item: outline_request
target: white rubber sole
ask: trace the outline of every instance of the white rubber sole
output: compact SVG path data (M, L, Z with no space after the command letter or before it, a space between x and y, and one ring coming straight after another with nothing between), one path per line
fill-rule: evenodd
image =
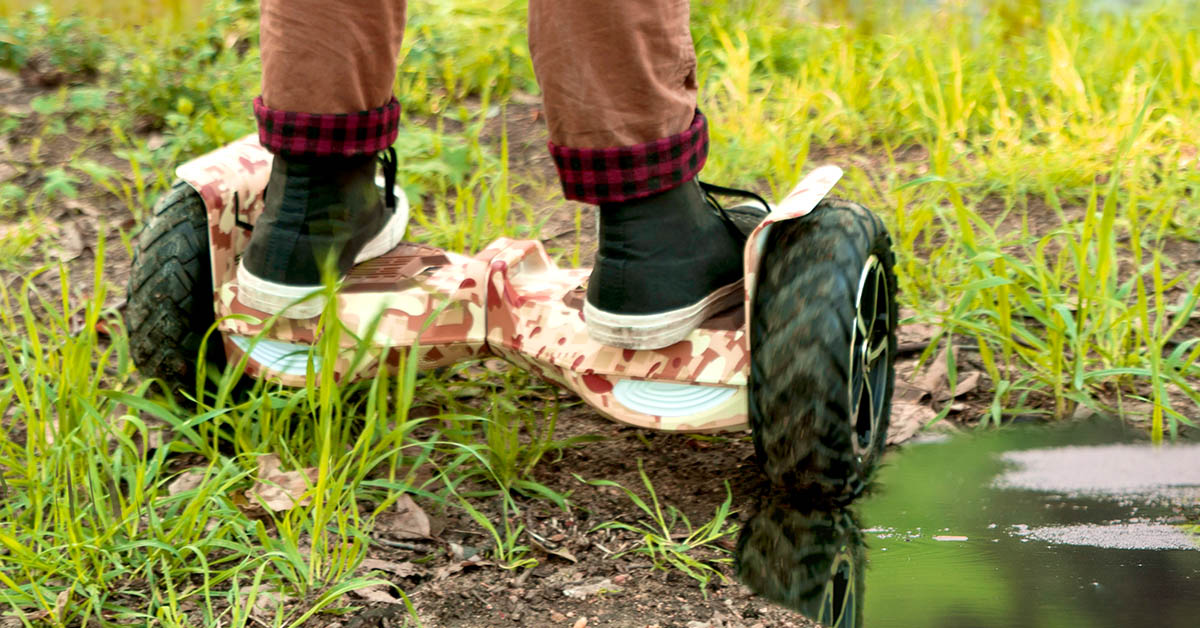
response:
M600 310L589 303L584 303L584 317L589 337L599 343L624 349L645 350L664 348L684 339L707 318L728 308L742 300L744 280L738 280L713 292L704 299L690 306L661 313L640 315L616 314Z
M325 296L316 293L323 289L322 285L295 285L278 283L263 279L249 272L240 259L237 271L238 292L237 297L239 302L253 309L272 315L277 314L290 319L305 319L319 316L325 305ZM402 195L398 195L398 207L379 234L366 243L355 258L355 265L381 256L392 250L402 241L408 222L407 202ZM297 302L310 295L314 295L301 302Z

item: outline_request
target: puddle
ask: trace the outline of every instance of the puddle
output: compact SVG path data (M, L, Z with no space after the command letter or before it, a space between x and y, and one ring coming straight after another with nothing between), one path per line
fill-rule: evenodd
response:
M1059 627L1196 626L1200 612L1200 442L1154 447L1113 423L1083 423L1056 428L1027 426L912 445L887 455L877 491L846 510L823 514L775 500L762 504L738 543L742 580L755 591L829 625L883 627Z

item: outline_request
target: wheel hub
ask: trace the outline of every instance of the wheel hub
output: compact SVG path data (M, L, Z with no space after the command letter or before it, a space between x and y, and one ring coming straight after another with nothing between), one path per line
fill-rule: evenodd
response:
M855 430L854 447L856 455L863 459L871 456L873 451L872 442L883 435L876 435L887 411L885 390L888 383L888 366L891 360L890 349L890 334L896 322L892 320L891 293L888 278L883 265L873 254L867 260L859 279L857 292L855 326L850 347L850 360L849 415Z

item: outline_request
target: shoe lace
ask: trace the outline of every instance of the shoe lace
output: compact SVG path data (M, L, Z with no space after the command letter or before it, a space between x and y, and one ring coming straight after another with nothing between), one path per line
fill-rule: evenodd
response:
M717 195L753 200L760 204L765 212L770 212L770 204L759 195L751 191L717 185L697 180L708 202L717 209L730 232L744 239L742 232L723 205L717 199Z
M397 174L398 160L396 151L394 147L390 146L380 153L379 159L383 170L385 197L385 206L390 209L395 210L397 203L397 198L395 192L395 185Z

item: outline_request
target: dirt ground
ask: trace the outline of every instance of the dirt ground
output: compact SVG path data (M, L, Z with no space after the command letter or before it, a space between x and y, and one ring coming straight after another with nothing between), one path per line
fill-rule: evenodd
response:
M758 475L753 462L753 447L745 435L735 435L714 441L702 441L676 435L643 433L616 425L579 405L560 416L560 439L579 434L601 435L604 440L569 450L560 459L541 464L535 472L535 480L570 497L571 511L565 512L544 501L523 503L528 533L524 540L533 542L538 566L515 573L465 560L436 561L417 568L413 557L436 548L417 546L417 551L381 547L377 557L390 563L392 581L410 595L420 617L429 626L659 626L664 627L812 626L804 617L761 600L734 580L731 564L720 565L727 582L715 578L705 591L679 570L656 570L648 559L640 556L611 557L630 547L636 535L590 529L602 521L632 522L646 517L616 488L591 486L575 478L611 480L642 492L637 463L640 458L662 502L676 506L696 525L708 521L727 495L723 482L728 481L738 522L748 520L758 488ZM467 516L430 513L446 547L466 546L485 542ZM342 624L347 628L389 625L366 615L386 612L375 609ZM732 552L737 535L721 541L724 548ZM447 576L455 565L465 568ZM391 607L398 617L403 610ZM721 558L715 551L707 558Z
M308 625L365 628L405 625L406 607L395 602L401 590L410 598L425 626L604 626L704 628L811 626L802 616L765 602L734 581L731 563L720 563L722 575L703 590L679 569L659 570L643 555L613 556L632 546L635 534L591 529L602 521L637 522L643 515L619 489L589 485L576 478L610 480L642 492L637 461L642 460L662 502L676 506L696 524L707 522L731 490L735 522L748 520L760 488L749 436L744 432L706 439L644 432L615 425L577 403L560 418L558 439L580 434L601 435L605 439L566 451L561 458L544 461L535 471L537 481L570 497L571 509L565 512L540 499L522 503L527 531L521 541L535 548L536 568L508 571L479 558L488 541L466 514L429 511L434 538L420 541L389 539L386 529L375 533L375 543L364 569L386 574L398 589L366 591L349 601L367 608L353 616L316 619ZM130 263L120 239L136 227L124 202L89 182L80 182L78 196L60 203L44 217L45 241L68 266L77 292L88 293L99 237L108 242L103 274L114 286L125 286ZM512 171L533 182L516 190L548 218L542 232L549 249L565 251L579 243L585 264L594 249L594 214L587 209L580 233L557 191L554 169L546 150L544 122L536 99L526 98L508 106L505 124L509 136ZM933 329L913 326L902 329L892 443L904 441L946 404L954 406L944 429L953 430L981 415L986 384L966 351L956 397L946 391L945 372L915 372L916 357L926 348ZM39 189L45 170L83 156L126 173L128 166L112 154L103 133L60 135L33 160L26 145L46 121L32 111L30 101L45 89L27 85L20 76L0 72L0 111L25 114L21 126L0 139L0 184L10 182L29 189ZM57 270L52 268L35 281L51 295L58 286ZM711 552L710 559L731 559L736 534L721 541L726 552ZM0 273L0 279L12 286L28 268ZM0 218L0 235L21 227L9 218ZM872 160L872 156L830 152L828 158ZM112 294L111 304L118 307L124 295ZM501 121L488 129L494 139Z

